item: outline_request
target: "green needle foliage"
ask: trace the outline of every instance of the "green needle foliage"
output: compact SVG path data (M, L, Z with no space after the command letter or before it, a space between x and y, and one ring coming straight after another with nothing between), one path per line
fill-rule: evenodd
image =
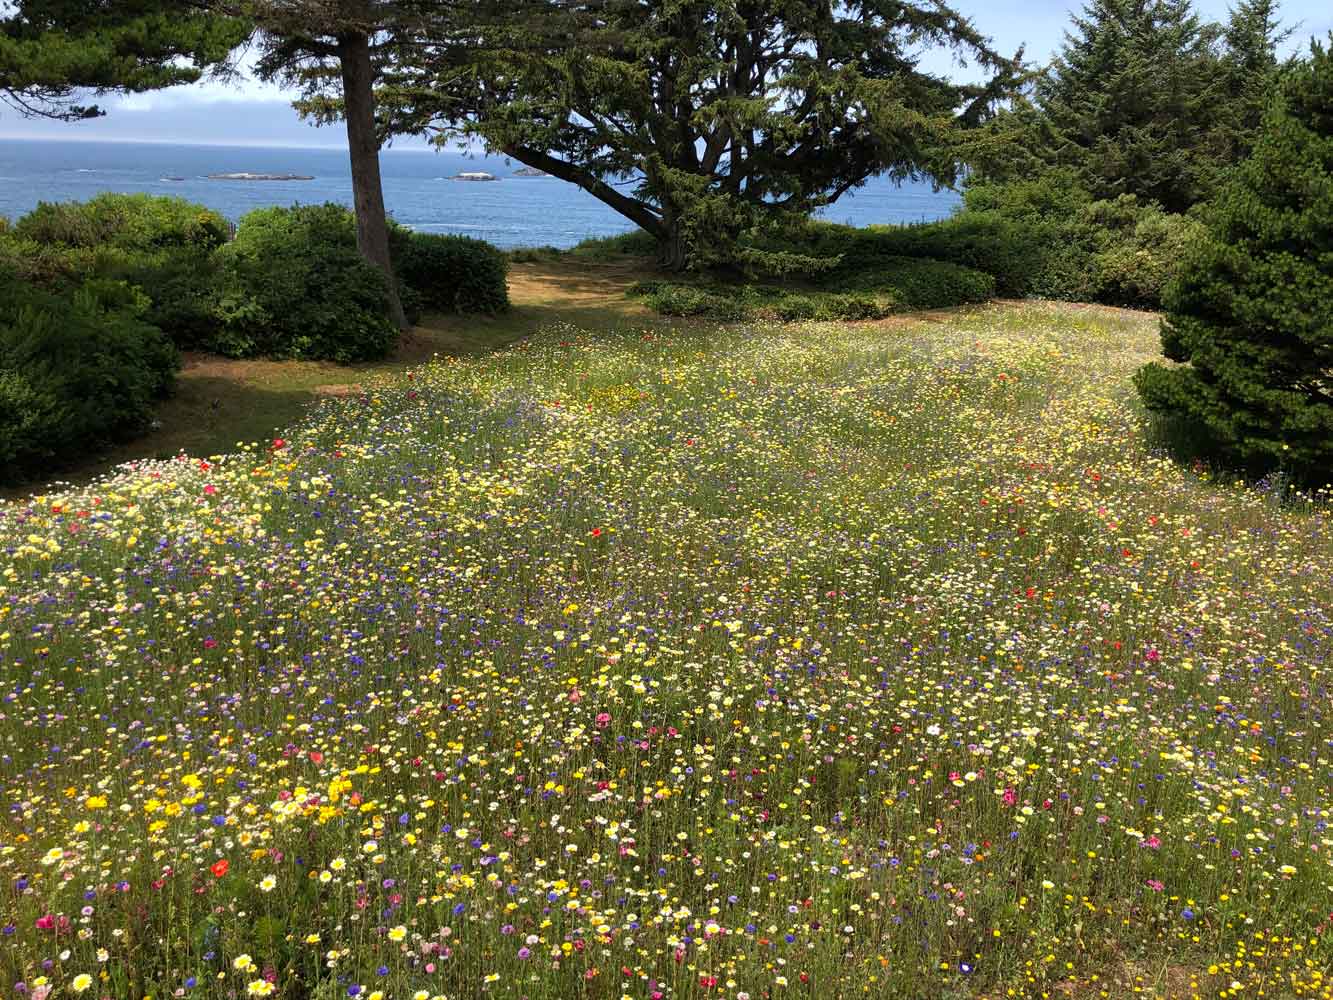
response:
M1220 27L1202 23L1187 0L1091 0L1073 23L1062 52L1036 86L1036 99L1045 116L1048 162L1075 169L1083 186L1099 200L1129 194L1157 202L1169 211L1182 212L1206 195L1213 159L1208 155L1209 123L1220 94L1215 45Z
M1320 483L1333 479L1333 294L1333 52L1315 42L1310 60L1293 68L1283 82L1282 101L1269 112L1252 156L1240 166L1217 200L1212 219L1212 237L1187 259L1178 282L1169 290L1162 339L1164 354L1184 367L1148 366L1136 376L1140 394L1149 409L1182 419L1207 432L1219 457L1255 471L1281 469L1302 480Z
M250 34L250 26L242 19L217 15L198 4L153 0L122 0L113 4L101 0L19 0L14 4L0 6L0 100L26 115L75 120L102 115L98 106L82 103L84 92L141 92L195 82L208 70L226 65L232 51Z
M1251 152L1265 112L1272 99L1282 64L1278 57L1279 47L1291 37L1294 28L1282 26L1278 0L1241 0L1232 11L1224 30L1225 49L1222 61L1222 83L1224 98L1220 111L1217 131L1220 141L1218 147L1228 164L1238 163Z

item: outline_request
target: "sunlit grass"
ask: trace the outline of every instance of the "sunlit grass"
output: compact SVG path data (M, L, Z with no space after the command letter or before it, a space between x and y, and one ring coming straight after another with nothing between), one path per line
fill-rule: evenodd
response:
M7 687L0 717L1 986L92 995L519 998L1124 996L1135 986L1157 996L1326 997L1333 958L1329 707L1333 546L1327 497L1294 499L1178 467L1148 447L1128 375L1158 348L1151 317L1033 305L879 325L588 332L562 325L489 358L431 363L322 404L284 438L216 462L168 461L76 492L0 507L0 664Z

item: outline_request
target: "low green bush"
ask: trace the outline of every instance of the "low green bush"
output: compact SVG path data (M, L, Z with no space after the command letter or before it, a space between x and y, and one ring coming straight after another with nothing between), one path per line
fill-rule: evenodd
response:
M149 253L111 245L95 246L77 246L55 243L43 243L12 231L0 234L0 270L26 281L54 291L66 286L77 286L90 279L106 277L116 281L121 272L159 258L161 253Z
M1092 258L1095 283L1094 300L1114 305L1161 308L1168 285L1176 278L1189 251L1207 237L1207 228L1198 217L1166 213L1155 206L1139 203L1130 195L1111 202L1095 202L1086 210L1085 217L1090 225L1100 228L1106 235Z
M389 318L388 291L383 275L360 257L355 245L355 230L350 212L337 204L258 209L242 217L234 240L216 251L219 271L216 313L220 322L209 348L234 357L258 355L351 362L384 358L393 347L399 333Z
M907 257L884 256L872 258L855 269L840 266L822 286L832 291L890 295L902 309L925 309L944 308L987 301L995 295L997 282L993 276L978 270L942 261Z
M646 283L631 289L631 294L641 295L647 307L662 315L681 317L707 317L726 321L739 320L755 315L756 311L752 302L746 301L743 288L728 288L724 286L706 287L683 283L655 282Z
M547 245L534 247L520 247L510 249L504 252L511 263L540 263L557 261L567 252L553 246Z
M1035 178L1007 183L977 183L966 189L964 208L952 217L935 222L902 226L850 227L815 220L757 241L755 259L761 261L782 250L788 256L834 262L825 275L810 274L811 279L830 288L861 288L874 283L873 275L890 268L901 273L897 283L915 309L973 300L973 289L944 287L958 279L932 271L912 276L903 260L944 263L987 274L994 280L994 294L1010 297L1036 297L1157 308L1185 250L1201 237L1203 225L1193 217L1171 214L1131 196L1097 202L1070 176L1055 171Z
M55 244L71 247L99 248L110 246L139 251L185 248L211 250L223 244L229 236L229 226L221 215L202 206L176 198L134 194L104 193L85 202L41 203L13 227L15 236L48 245Z
M12 227L0 230L0 269L59 294L68 294L90 280L124 281L144 291L149 303L141 318L167 332L179 347L213 351L232 356L270 355L351 362L385 357L396 341L383 277L358 256L354 215L336 204L258 210L243 218L232 243L225 243L230 226L215 212L180 200L139 195L103 195L83 203L43 204ZM492 313L508 308L505 256L489 244L464 237L426 235L391 226L391 245L399 275L399 294L410 321L427 309Z
M992 250L995 263L981 265L995 275L1005 294L1160 309L1165 288L1177 273L1185 250L1196 243L1205 231L1201 221L1191 216L1172 214L1129 195L1106 201L1095 201L1069 177L1058 173L1019 182L977 184L966 191L964 211L939 226L942 231L964 228L981 231L990 226L996 237Z
M153 403L169 392L180 357L167 335L141 318L149 303L139 291L126 283L94 280L67 294L57 294L0 274L0 479L16 481L27 475L40 474L110 442L138 433L151 421Z
M228 223L215 212L179 199L107 194L83 203L41 204L7 233L0 233L0 267L31 283L65 295L91 280L123 281L143 290L150 302L142 318L168 333L180 348L209 347L217 334L215 252L228 235Z
M987 301L995 293L995 281L990 275L960 266L936 261L878 256L864 270L853 270L841 264L826 277L797 287L760 283L696 283L661 281L639 282L629 293L641 297L647 306L662 315L706 317L723 320L762 318L785 320L872 320L908 310L948 307Z
M818 282L845 280L852 275L902 268L906 259L951 264L992 275L996 294L1014 296L1024 295L1033 247L1025 231L1004 219L976 216L959 216L939 222L901 226L873 226L861 228L813 220L791 231L768 238L772 244L786 247L789 255L830 262L822 274L811 275Z
M628 232L606 237L594 237L583 240L568 252L571 256L590 261L612 261L629 257L654 257L658 249L656 239L649 233L640 229L635 229Z
M394 237L394 269L399 280L416 293L422 306L429 309L463 313L480 312L495 314L509 309L507 282L508 261L505 254L487 242L463 236L400 231Z
M151 302L143 318L167 333L181 349L211 350L222 328L218 308L220 270L218 254L189 251L141 255L124 262L104 266L103 273L139 287Z

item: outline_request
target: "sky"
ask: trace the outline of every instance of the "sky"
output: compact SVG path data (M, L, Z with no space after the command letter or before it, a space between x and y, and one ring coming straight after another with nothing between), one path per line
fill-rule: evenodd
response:
M103 141L151 141L229 145L345 148L340 124L318 128L300 120L282 89L250 79L228 84L207 81L187 87L124 97L111 96L98 101L109 113L103 118L72 124L24 119L0 105L0 138L49 138ZM1077 0L955 0L955 7L967 15L1001 52L1012 52L1025 43L1028 61L1044 63L1058 50L1071 13L1083 5ZM1333 5L1326 0L1286 0L1282 6L1286 24L1300 23L1289 47L1304 49L1310 37L1325 37L1333 27ZM952 65L947 57L933 52L922 62L927 69L969 77L969 69ZM1196 9L1204 16L1222 20L1234 0L1196 0ZM397 139L394 148L423 148L421 140Z

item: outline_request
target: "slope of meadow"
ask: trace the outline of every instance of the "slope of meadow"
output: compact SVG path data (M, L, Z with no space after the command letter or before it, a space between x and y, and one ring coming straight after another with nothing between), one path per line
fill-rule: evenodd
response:
M226 458L158 463L69 494L0 506L0 926L0 989L35 997L651 998L1168 996L1329 997L1332 954L1333 529L1326 500L1280 504L1275 489L1216 482L1150 452L1128 378L1158 347L1151 317L1024 305L888 325L598 334L556 328L484 360L433 363L319 407L285 439Z

